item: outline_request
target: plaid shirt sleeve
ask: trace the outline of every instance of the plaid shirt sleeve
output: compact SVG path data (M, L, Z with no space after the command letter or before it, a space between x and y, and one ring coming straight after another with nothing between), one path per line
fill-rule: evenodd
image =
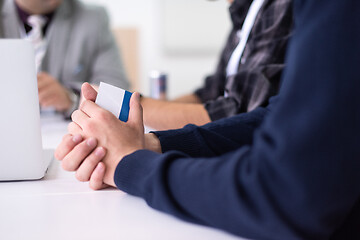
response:
M292 0L265 0L264 4L258 15L246 46L239 68L238 73L232 77L226 78L226 66L237 43L235 31L234 29L230 35L227 44L224 49L216 73L206 78L204 86L194 93L202 100L211 120L215 120L250 111L260 106L266 106L270 97L276 95L279 89L282 72L285 66L284 64L287 46L287 44L291 36L293 24L292 7ZM226 91L226 97L223 95Z

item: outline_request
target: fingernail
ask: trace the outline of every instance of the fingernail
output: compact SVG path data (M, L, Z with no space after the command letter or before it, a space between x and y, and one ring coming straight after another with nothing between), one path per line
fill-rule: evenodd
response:
M140 102L140 94L136 92L136 100Z
M105 155L105 151L103 147L98 147L95 151L95 155L101 158Z
M94 148L97 144L97 141L93 138L91 138L87 140L87 144L90 148Z
M73 136L72 140L74 143L78 143L82 140L82 136L79 134L77 134Z

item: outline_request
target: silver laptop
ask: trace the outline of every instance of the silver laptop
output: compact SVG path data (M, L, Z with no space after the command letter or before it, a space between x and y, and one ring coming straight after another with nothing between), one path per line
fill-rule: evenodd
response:
M31 180L42 179L53 157L53 150L43 150L40 123L40 117L38 96L37 79L35 69L34 51L31 43L24 40L0 40L0 109L1 113L0 122L0 181Z

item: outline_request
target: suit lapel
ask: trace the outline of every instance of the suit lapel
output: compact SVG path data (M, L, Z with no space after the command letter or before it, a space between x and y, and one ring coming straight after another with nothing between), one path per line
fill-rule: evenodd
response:
M42 70L49 72L53 76L58 79L62 78L61 74L65 63L65 59L72 26L72 10L70 4L71 1L63 1L63 2L57 11L51 24L49 27L47 37L48 43L46 55L44 57L43 63Z
M13 0L4 0L2 4L4 5L1 8L1 18L0 37L3 38L20 38L20 25L14 2Z

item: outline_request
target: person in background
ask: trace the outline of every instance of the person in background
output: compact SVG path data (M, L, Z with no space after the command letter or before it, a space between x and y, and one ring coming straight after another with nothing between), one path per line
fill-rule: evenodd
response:
M279 94L266 109L260 107L250 112L213 122L201 127L189 125L182 129L150 133L144 136L142 113L139 93L134 93L131 99L128 123L121 122L111 113L94 104L96 93L89 84L84 84L83 91L86 101L72 115L73 122L69 126L70 133L64 137L56 152L56 157L61 160L64 170L77 171L76 176L82 181L90 181L90 186L96 190L106 186L115 186L121 190L144 199L152 207L191 222L218 228L249 239L360 239L360 147L360 113L359 102L360 86L358 64L360 60L360 31L353 31L360 28L360 0L294 0L295 33L289 46L282 86Z
M278 93L281 74L285 66L284 61L288 42L291 36L293 24L292 0L230 0L230 13L233 26L221 56L215 73L206 78L203 86L192 93L171 101L163 101L142 97L141 103L144 109L144 121L146 126L152 129L162 130L182 127L189 123L200 125L216 120L252 110L260 106L266 106L270 97Z
M52 107L68 116L78 107L81 84L87 82L96 85L101 81L123 88L128 89L129 85L119 53L118 49L109 28L108 17L106 11L100 7L86 5L77 0L0 0L0 9L1 13L0 24L0 38L20 38L29 40L35 47L36 66L38 73L38 84L40 107L45 108Z

